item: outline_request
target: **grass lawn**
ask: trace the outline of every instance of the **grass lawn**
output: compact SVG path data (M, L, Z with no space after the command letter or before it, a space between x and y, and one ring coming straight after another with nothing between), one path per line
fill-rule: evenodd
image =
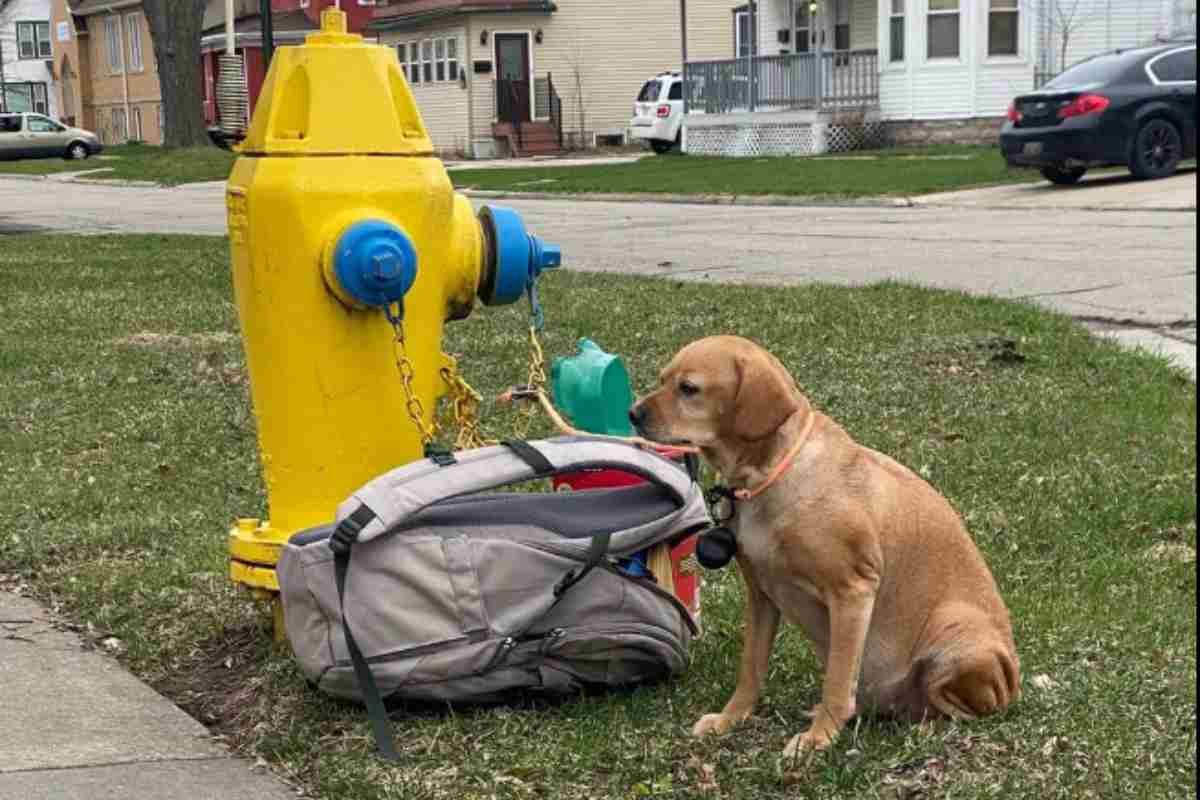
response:
M373 759L365 712L310 692L286 649L272 646L269 621L226 577L226 528L233 519L265 512L224 238L7 236L0 258L0 586L22 585L100 638L118 637L123 662L249 756L264 758L280 773L323 798L960 798L1192 798L1196 775L1196 571L1178 556L1194 554L1196 542L1196 386L1162 360L1093 338L1064 318L1024 305L902 286L773 288L717 286L562 272L543 280L550 356L567 353L584 334L625 357L638 389L645 389L673 350L693 338L718 331L753 335L780 355L818 406L839 420L856 438L917 468L962 511L1010 606L1025 679L1023 699L1001 717L919 727L868 718L851 725L833 749L795 772L777 772L776 757L820 695L818 664L801 634L785 628L777 645L763 704L746 729L724 738L695 741L686 732L701 714L718 709L734 686L742 584L733 569L708 575L702 598L705 635L693 646L691 670L674 682L547 705L532 699L516 705L404 714L394 722L404 764L390 768ZM488 397L523 375L525 308L488 309L448 327L447 350L461 354L466 376ZM1023 359L995 359L997 336L1012 340ZM486 407L499 431L509 418Z
M0 173L40 175L61 172L103 169L107 170L83 177L89 179L150 181L166 185L174 185L203 181L226 180L237 154L211 146L171 149L139 144L108 146L100 156L83 161L71 161L60 159L33 159L18 161L0 161Z
M1041 179L1035 171L1007 169L997 147L948 146L918 150L893 150L848 153L841 156L798 158L722 158L687 156L647 157L630 164L560 167L551 166L504 169L457 170L449 173L458 188L573 193L646 193L809 196L850 197L889 195L905 196L991 184L1026 182Z

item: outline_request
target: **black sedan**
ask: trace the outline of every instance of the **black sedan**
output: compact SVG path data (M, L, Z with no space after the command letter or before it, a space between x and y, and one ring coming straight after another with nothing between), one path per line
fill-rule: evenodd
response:
M1088 59L1064 71L1036 92L1015 98L1000 136L1002 152L1010 167L1038 167L1047 179L1057 184L1074 184L1092 167L1126 165L1137 178L1161 178L1173 174L1181 160L1196 156L1196 44L1192 41L1111 52Z

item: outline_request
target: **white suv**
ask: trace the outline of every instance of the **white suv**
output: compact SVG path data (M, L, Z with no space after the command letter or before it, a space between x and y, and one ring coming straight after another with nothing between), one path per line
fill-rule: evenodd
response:
M683 117L683 81L678 73L662 73L644 84L634 104L634 114L630 125L632 139L646 141L657 154L665 154L679 143Z

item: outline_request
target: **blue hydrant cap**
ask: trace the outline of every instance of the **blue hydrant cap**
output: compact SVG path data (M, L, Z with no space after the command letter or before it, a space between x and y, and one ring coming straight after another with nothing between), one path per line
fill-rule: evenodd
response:
M487 305L500 305L512 303L519 299L531 283L545 270L561 266L561 249L556 245L547 244L537 237L528 234L520 215L512 209L501 206L488 206L480 211L482 223L489 226L493 248L494 271L490 296L481 298Z
M337 241L334 253L334 271L343 290L357 301L369 306L380 307L402 300L417 278L418 256L412 241L402 229L393 223L374 219L356 222L346 229Z

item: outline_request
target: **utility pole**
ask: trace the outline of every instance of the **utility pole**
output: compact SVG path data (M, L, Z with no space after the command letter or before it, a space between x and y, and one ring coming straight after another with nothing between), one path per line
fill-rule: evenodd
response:
M264 72L269 68L270 62L273 56L274 45L272 16L271 11L271 0L260 0L261 35L262 39L262 50L264 66Z

